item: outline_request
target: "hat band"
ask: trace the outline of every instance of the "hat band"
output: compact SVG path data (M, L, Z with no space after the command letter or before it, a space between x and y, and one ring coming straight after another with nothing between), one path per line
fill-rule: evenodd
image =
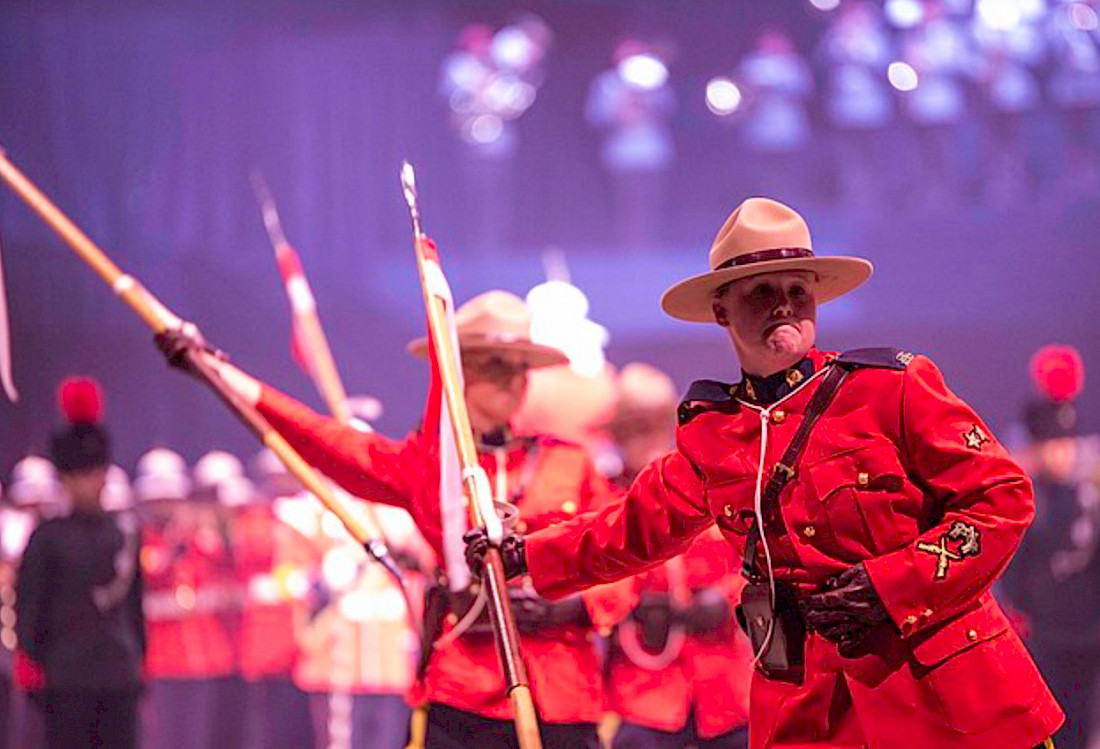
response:
M736 256L720 264L712 270L716 271L732 267L736 267L775 260L797 258L811 258L815 256L811 250L804 248L777 248L748 253Z

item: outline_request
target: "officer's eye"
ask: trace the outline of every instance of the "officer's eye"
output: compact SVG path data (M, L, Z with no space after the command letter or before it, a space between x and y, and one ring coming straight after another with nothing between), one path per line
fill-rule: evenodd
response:
M794 298L800 298L805 296L806 292L804 287L800 285L796 284L790 288L789 295Z
M769 284L759 284L754 287L750 293L750 298L754 300L765 300L773 298L776 293L775 288Z

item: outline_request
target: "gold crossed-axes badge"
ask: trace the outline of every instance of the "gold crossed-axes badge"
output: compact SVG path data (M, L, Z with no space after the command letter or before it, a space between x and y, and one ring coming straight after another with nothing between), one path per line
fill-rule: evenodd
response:
M941 536L938 544L923 541L919 541L916 546L917 550L937 556L938 560L934 579L939 580L945 579L951 562L960 561L967 557L977 556L980 552L980 531L974 526L963 521L954 521L947 533ZM957 544L953 549L949 544L953 542Z

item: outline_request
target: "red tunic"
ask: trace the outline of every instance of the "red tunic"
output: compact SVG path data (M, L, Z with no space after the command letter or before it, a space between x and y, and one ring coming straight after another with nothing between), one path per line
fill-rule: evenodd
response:
M305 459L353 494L406 509L437 556L442 561L442 525L439 512L438 440L419 431L400 441L355 430L316 413L277 391L264 387L258 409ZM547 438L517 441L507 448L478 455L492 486L496 483L498 457L512 487L523 484L523 494L518 503L522 528L533 531L608 504L615 496L580 447ZM603 688L593 629L565 625L533 636L521 636L522 649L529 671L533 696L541 719L549 723L598 722L602 716ZM424 681L414 687L411 701L440 703L495 719L513 718L494 644L487 636L462 636L450 647L434 651ZM597 626L612 624L625 614L610 591L587 593L585 599L591 618Z
M291 678L298 653L297 635L300 624L306 614L304 599L309 586L307 563L312 561L313 551L306 539L278 520L269 504L244 507L235 514L233 525L233 558L236 574L243 593L239 644L240 670L246 680L258 680L268 677Z
M732 618L726 626L705 634L685 634L678 652L665 667L652 669L633 661L617 648L608 666L608 707L629 723L675 734L684 727L693 708L696 734L703 739L714 738L748 723L748 693L751 671L751 648ZM732 606L736 605L743 585L738 563L728 544L715 528L697 537L686 553L633 579L635 592L667 593L675 598L675 590L681 583L687 592L696 592L705 588L716 588L727 594Z
M753 674L750 732L752 747L890 747L947 746L964 749L1031 749L1055 731L1064 718L1028 654L988 590L1014 552L1035 511L1030 482L973 411L947 388L936 366L918 356L903 370L868 368L854 370L814 430L794 476L780 496L782 530L767 529L776 577L794 583L801 592L818 591L828 578L862 560L896 627L879 627L867 656L844 659L832 644L813 634L807 640L804 684L796 686ZM527 554L533 582L544 595L556 596L627 575L685 550L692 537L715 522L739 556L753 518L763 423L767 422L768 444L764 459L765 478L785 450L821 377L813 377L763 415L744 405L706 411L679 427L676 450L644 470L619 505L527 537Z
M146 674L152 679L205 679L226 676L234 672L237 666L234 650L235 638L229 622L240 607L241 590L234 579L228 551L217 536L205 532L177 542L152 529L146 529L143 540L142 563L145 576L144 605L147 635Z

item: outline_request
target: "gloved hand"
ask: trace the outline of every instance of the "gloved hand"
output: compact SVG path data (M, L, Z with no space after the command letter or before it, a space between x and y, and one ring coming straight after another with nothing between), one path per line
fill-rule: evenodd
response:
M532 589L525 587L510 587L508 592L517 627L521 632L529 634L545 629L574 624L582 626L590 626L591 622L581 597L575 596L554 602L541 597Z
M648 650L652 652L658 652L664 649L667 643L674 616L669 597L661 593L642 593L639 602L631 613L631 617L639 627L641 644Z
M864 566L861 562L828 581L825 591L803 598L799 603L799 607L809 627L840 647L841 655L851 655L874 626L889 619L889 615L872 585Z
M196 326L190 323L186 323L179 328L171 329L158 333L154 337L155 344L164 356L170 366L179 369L192 375L198 375L188 352L203 352L224 361L228 360L227 356L220 350L208 344Z
M506 579L510 579L527 574L527 563L525 553L525 540L522 535L510 534L503 538L499 549L501 554ZM477 528L468 531L464 536L466 547L465 557L472 574L479 579L483 578L485 556L491 546L488 536L483 529Z
M714 588L705 588L694 595L689 606L675 613L674 621L683 625L687 631L693 634L705 634L721 628L731 620L731 607L728 599L722 591Z

